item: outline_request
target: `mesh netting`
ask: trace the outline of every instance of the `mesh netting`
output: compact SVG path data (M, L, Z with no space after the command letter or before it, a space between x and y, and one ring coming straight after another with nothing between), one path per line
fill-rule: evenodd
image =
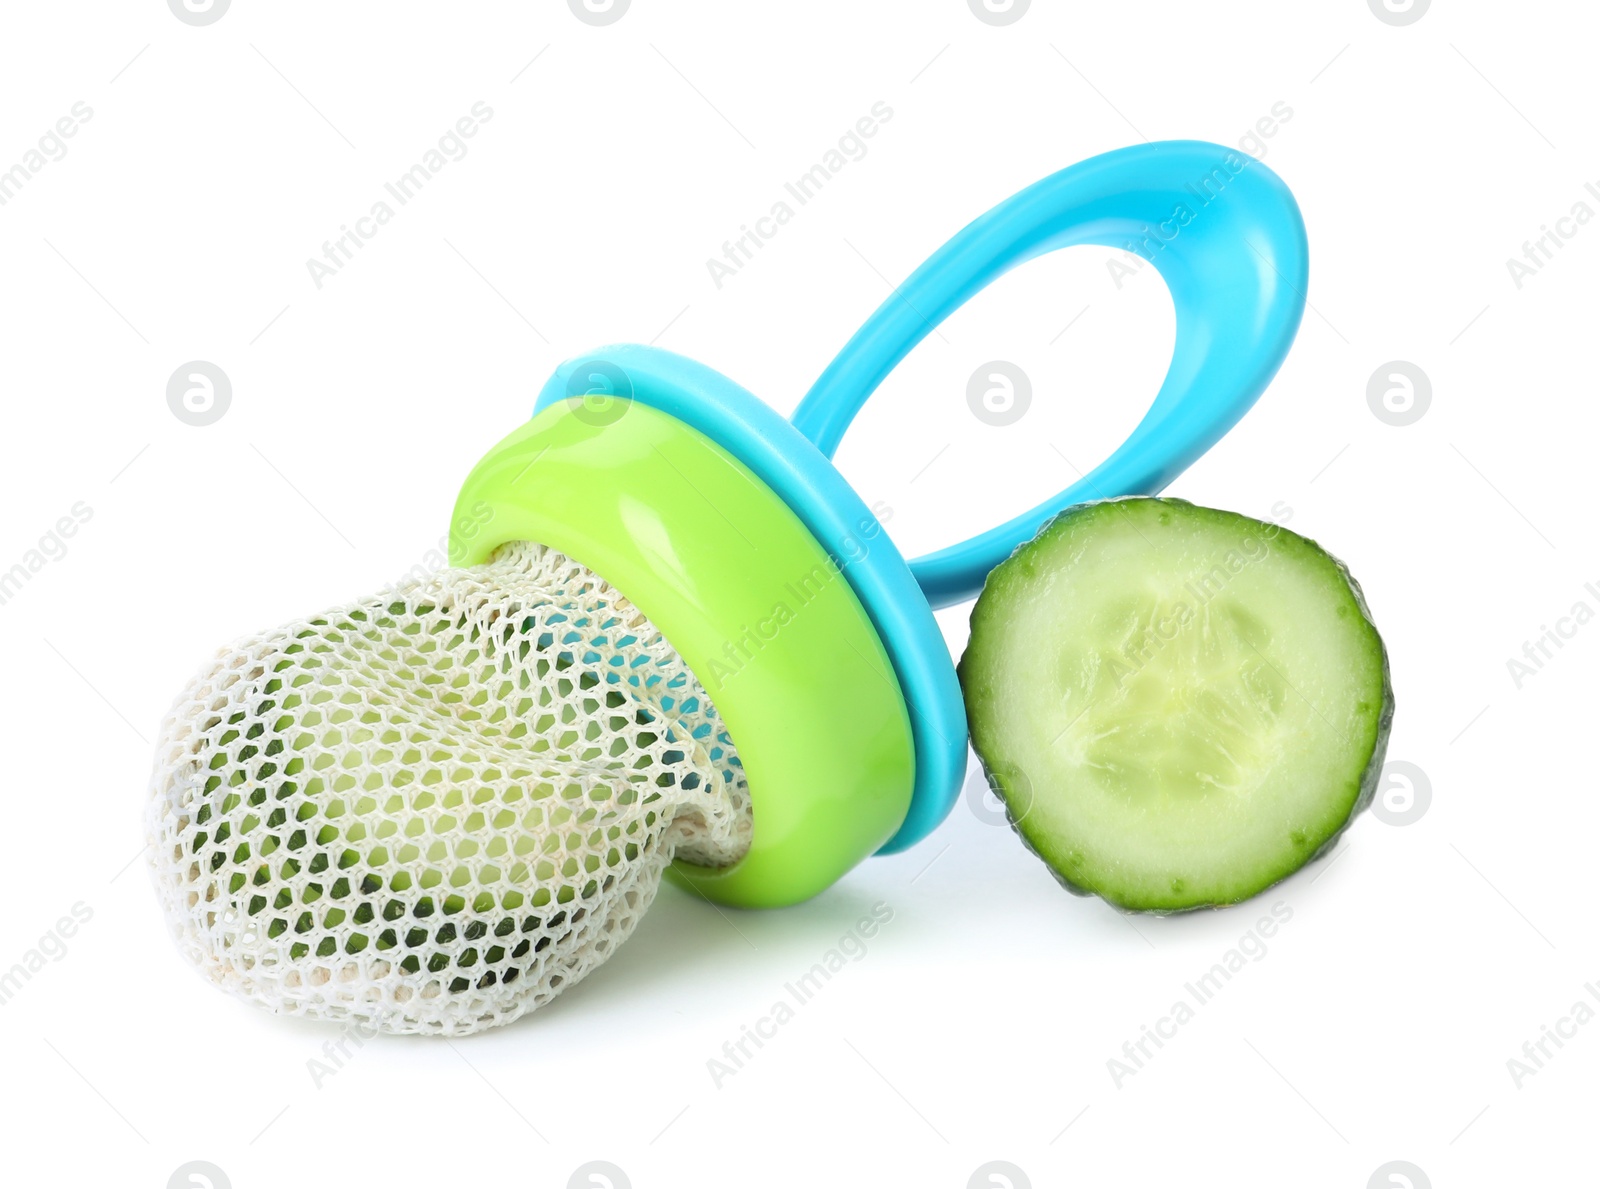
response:
M525 543L505 546L482 567L449 570L229 646L193 680L162 725L148 819L156 885L180 949L222 988L280 1013L368 1022L388 1032L462 1034L509 1022L552 998L605 960L635 927L674 855L708 866L731 864L746 852L752 831L750 802L738 758L704 689L643 614L598 576L553 550Z

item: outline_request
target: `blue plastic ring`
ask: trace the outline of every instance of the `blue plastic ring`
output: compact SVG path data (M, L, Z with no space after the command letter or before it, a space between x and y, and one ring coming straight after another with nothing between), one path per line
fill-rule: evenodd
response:
M975 597L989 572L1062 508L1088 500L1159 492L1221 438L1252 405L1281 365L1302 318L1309 274L1305 226L1292 194L1276 174L1242 151L1199 141L1171 141L1129 147L1096 157L1053 174L1001 203L960 231L888 297L820 376L798 407L791 423L830 459L858 410L900 361L936 326L988 284L1017 265L1064 246L1094 244L1135 252L1159 269L1176 307L1176 339L1172 360L1160 391L1143 419L1111 457L1059 495L982 534L911 562L911 569L934 608Z

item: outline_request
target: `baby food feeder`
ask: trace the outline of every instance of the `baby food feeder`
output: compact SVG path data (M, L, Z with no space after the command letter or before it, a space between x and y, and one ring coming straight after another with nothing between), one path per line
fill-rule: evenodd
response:
M560 365L538 397L534 417L502 440L467 475L451 523L451 571L233 644L193 681L162 727L149 821L156 884L180 948L219 986L281 1012L367 1021L386 1031L460 1034L506 1022L555 995L608 957L648 905L664 869L712 901L743 908L795 904L824 890L867 856L911 847L948 815L964 777L968 732L957 676L931 611L975 595L989 571L1060 509L1085 500L1160 491L1227 431L1262 392L1284 358L1303 313L1308 255L1295 200L1271 170L1233 150L1200 142L1166 142L1110 152L1040 180L971 223L931 257L866 321L787 419L706 365L644 345L610 346ZM1176 341L1170 370L1149 411L1112 456L1058 496L978 536L908 563L830 459L856 412L902 358L951 312L1007 270L1048 251L1084 243L1140 252L1162 273L1175 303Z

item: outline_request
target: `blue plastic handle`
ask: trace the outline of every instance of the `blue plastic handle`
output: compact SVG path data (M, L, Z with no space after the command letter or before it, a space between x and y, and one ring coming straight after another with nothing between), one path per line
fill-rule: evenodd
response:
M830 459L856 413L892 370L931 330L989 283L1021 263L1065 246L1091 244L1131 250L1155 265L1169 287L1176 313L1176 340L1169 371L1149 411L1113 455L1056 497L986 532L913 561L910 568L934 608L975 597L989 572L1061 509L1086 500L1159 492L1221 438L1251 406L1280 367L1302 318L1308 275L1306 234L1300 212L1287 186L1271 170L1240 151L1205 142L1173 140L1121 149L1071 166L1028 187L972 222L935 253L881 305L819 377L791 418L794 425Z

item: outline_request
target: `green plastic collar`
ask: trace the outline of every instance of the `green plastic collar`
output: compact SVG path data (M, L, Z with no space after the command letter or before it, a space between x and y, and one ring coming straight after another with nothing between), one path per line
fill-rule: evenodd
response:
M481 564L503 543L527 539L552 546L603 576L643 611L690 666L714 702L744 765L753 803L754 837L748 856L726 870L675 864L671 873L715 902L742 907L770 907L802 902L830 885L893 835L907 812L915 776L910 722L891 664L866 613L824 549L780 498L723 448L671 416L625 399L592 396L550 407L503 439L476 466L461 489L451 523L451 564Z

